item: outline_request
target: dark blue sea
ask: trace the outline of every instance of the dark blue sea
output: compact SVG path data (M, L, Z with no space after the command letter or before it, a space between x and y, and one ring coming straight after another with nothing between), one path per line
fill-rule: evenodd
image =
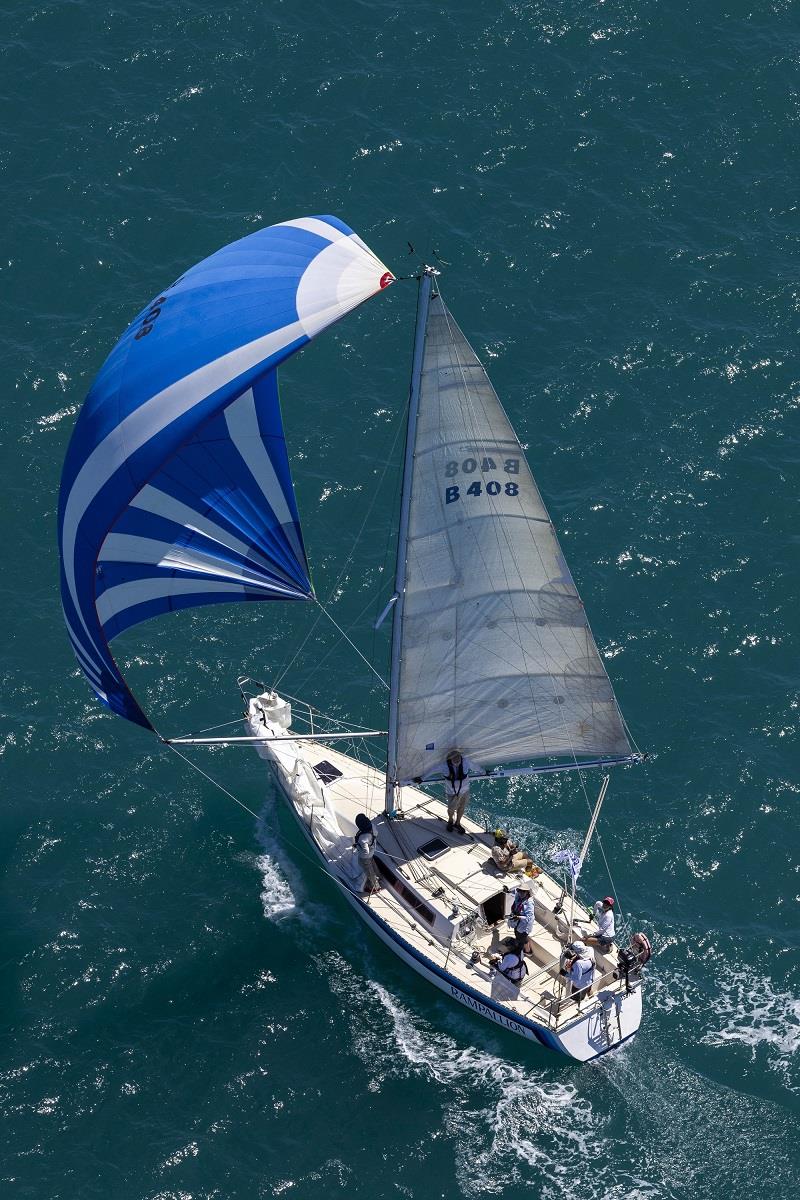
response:
M798 649L798 484L800 480L800 225L797 194L800 32L797 8L784 0L480 3L294 2L6 0L0 32L0 353L2 357L2 562L0 1194L12 1200L504 1199L667 1200L798 1195L800 1075ZM622 906L655 944L643 1027L634 1041L591 1066L576 1066L472 1016L408 971L362 926L296 842L290 821L252 752L193 750L192 760L257 815L256 819L153 739L99 707L78 671L61 621L54 526L61 466L75 418L92 379L128 321L187 265L262 225L317 212L344 218L399 276L440 259L443 295L484 362L528 453L631 729L650 764L613 775L600 835ZM385 672L389 631L371 626L388 598L416 286L404 281L339 325L281 372L285 423L316 592L365 656ZM238 674L273 679L326 711L367 724L384 721L384 691L330 624L320 623L295 659L314 617L308 606L267 604L182 612L130 632L115 647L138 695L162 733L177 734L239 718ZM538 852L579 843L588 817L581 787L571 779L488 790L473 802ZM609 890L598 847L581 877L587 899Z

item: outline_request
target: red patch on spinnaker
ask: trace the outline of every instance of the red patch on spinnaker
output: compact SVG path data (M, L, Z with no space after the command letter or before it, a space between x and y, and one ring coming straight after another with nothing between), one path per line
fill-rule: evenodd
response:
M395 277L390 271L386 271L382 276L379 283L380 289L384 289L395 281Z

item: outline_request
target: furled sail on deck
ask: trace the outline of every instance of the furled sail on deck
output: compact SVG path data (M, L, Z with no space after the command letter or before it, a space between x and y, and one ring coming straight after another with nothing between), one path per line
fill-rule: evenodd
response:
M108 641L129 627L167 610L219 602L309 598L312 593L280 416L276 367L323 330L390 282L393 277L361 240L338 219L329 216L304 218L259 230L203 260L162 293L133 322L110 355L94 383L76 425L63 471L59 508L63 606L77 660L97 695L116 713L151 728L110 653Z
M395 779L400 782L438 774L449 751L455 748L484 767L541 759L617 757L631 752L611 686L588 625L582 604L519 443L481 364L438 294L431 298L425 337L411 484L405 580L401 620Z

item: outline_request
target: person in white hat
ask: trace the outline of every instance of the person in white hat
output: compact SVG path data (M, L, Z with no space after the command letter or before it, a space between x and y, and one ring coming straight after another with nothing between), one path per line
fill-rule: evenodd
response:
M517 947L524 952L527 948L535 922L535 910L534 903L531 897L531 886L527 883L521 883L516 887L508 923L515 931Z
M579 1002L590 992L594 977L594 962L592 952L583 941L575 941L566 950L562 973L565 974L571 985L571 996Z

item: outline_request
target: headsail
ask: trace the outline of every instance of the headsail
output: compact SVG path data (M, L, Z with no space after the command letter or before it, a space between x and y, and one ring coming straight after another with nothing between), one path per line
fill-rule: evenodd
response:
M64 615L78 661L97 695L116 713L151 728L110 654L108 642L126 628L171 609L230 601L309 598L311 589L280 415L276 367L323 330L390 282L393 276L356 235L338 219L329 216L298 219L257 231L200 262L161 294L133 322L110 355L92 387L75 428L63 472L58 512Z
M452 748L485 767L532 760L617 758L631 753L613 692L553 528L518 441L481 364L438 295L432 295L428 312L414 445L399 646L399 673L396 698L396 761L389 766L390 781L406 782L435 774Z

